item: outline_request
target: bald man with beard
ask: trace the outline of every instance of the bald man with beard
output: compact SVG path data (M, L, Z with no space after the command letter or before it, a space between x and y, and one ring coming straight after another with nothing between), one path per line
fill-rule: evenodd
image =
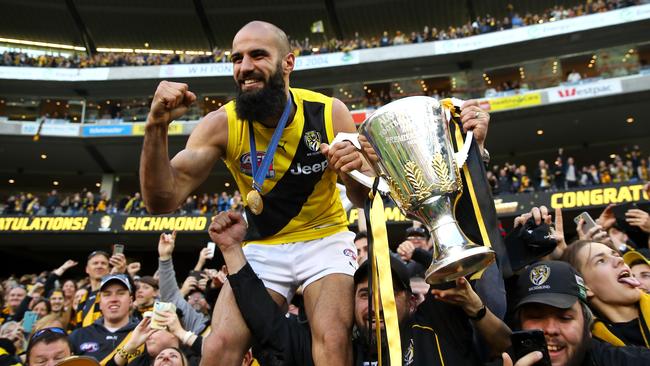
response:
M341 101L307 90L289 87L289 77L295 66L295 59L284 31L271 24L255 20L243 27L234 37L231 56L238 95L236 100L205 116L192 133L185 148L170 161L168 157L167 125L185 113L196 98L186 84L162 81L156 90L147 122L141 160L140 176L144 201L150 213L172 212L205 180L217 160L223 159L236 181L244 199L248 224L244 250L251 265L259 275L276 303L285 309L297 287L303 285L306 311L309 318L313 340L312 352L316 365L343 365L352 363L351 340L353 297L353 275L357 267L353 233L348 231L346 218L336 186L337 176L341 178L353 203L362 205L367 190L343 173L356 169L368 172L371 168L363 165L359 152L349 142L328 146L338 132L356 132L355 125L347 108ZM212 332L205 340L202 365L239 365L249 346L251 334L239 311L231 289L226 282L216 303L212 321ZM253 189L253 164L259 165L268 154L273 159L256 190L263 204L262 212L252 213L250 193ZM279 140L274 144L284 147L273 150L273 135L284 113L287 126L279 130Z

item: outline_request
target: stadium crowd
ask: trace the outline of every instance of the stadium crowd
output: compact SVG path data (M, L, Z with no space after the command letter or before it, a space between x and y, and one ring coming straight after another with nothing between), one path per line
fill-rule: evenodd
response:
M494 195L541 191L555 191L581 187L589 187L613 183L638 183L650 180L650 157L644 158L639 150L638 146L634 146L631 151L627 152L623 155L615 155L610 157L611 161L600 160L597 164L578 165L572 156L564 156L563 149L559 149L558 155L550 165L544 160L540 160L536 169L530 171L524 163L519 165L506 162L503 166L495 165L487 172L487 177Z
M295 56L302 56L335 52L346 52L358 49L374 48L461 38L504 30L549 22L618 9L643 3L642 0L588 0L584 3L571 6L556 5L539 14L515 11L511 3L507 8L507 15L500 19L489 14L468 21L464 24L442 28L423 26L422 31L403 32L397 29L394 34L385 29L380 36L364 38L356 31L353 38L341 40L335 38L319 40L307 38L302 40L292 39L291 44ZM100 52L90 56L79 53L68 56L42 54L38 56L32 56L25 52L4 52L0 58L0 66L20 66L77 68L133 66L201 63L230 62L228 49L216 48L209 55L190 54L128 53Z
M195 268L179 283L174 269L173 256L176 233L162 234L157 244L158 270L154 273L140 273L141 262L127 262L125 253L94 250L82 261L68 260L57 268L42 268L35 272L3 278L0 293L2 309L0 316L0 365L53 365L71 354L91 356L103 365L197 365L201 357L203 339L210 331L210 315L221 288L227 282L245 284L252 301L265 292L263 284L244 280L249 267L237 265L231 253L242 249L211 232L211 236L224 255L226 265L219 268L213 260L214 250L207 247L200 250ZM577 223L577 238L565 238L559 209L552 214L543 206L516 218L514 228L506 238L507 245L532 246L535 239L525 239L519 232L529 230L552 233L552 248L518 273L505 279L509 307L506 318L511 329L541 329L552 337L547 350L554 358L568 362L555 364L580 365L647 364L650 360L650 345L644 335L648 330L647 306L650 299L650 261L648 257L650 222L647 211L635 208L623 213L622 218L611 205L605 209L597 220L598 225L585 230L586 221ZM480 299L466 280L457 281L458 289L441 289L424 283L423 274L432 259L434 244L426 229L415 226L407 229L402 243L392 243L391 265L398 311L405 311L400 299L405 298L412 312L436 310L439 314L457 314L439 304L456 306L470 318L472 326L482 335L499 333L494 329L483 333L480 323L495 315L479 311L490 305L490 299ZM358 301L354 313L362 319L360 306L367 303L367 292L361 292L367 273L367 234L359 231L355 239L357 250L354 257L361 266L354 275ZM480 336L473 341L470 332L468 349L485 362L501 355L506 346ZM285 318L284 314L274 321L292 323L303 328L306 321L299 293L294 298ZM270 340L262 338L245 356L241 365L264 364L264 350ZM274 307L263 301L254 306L269 323L273 321ZM87 276L78 278L67 275L69 269L84 264ZM436 338L453 336L438 328ZM357 329L364 330L364 324L357 319ZM595 363L569 363L584 360ZM278 338L285 333L276 329ZM541 359L541 353L529 357ZM506 366L510 356L503 356ZM484 352L471 351L473 346ZM650 194L650 183L644 189Z
M65 215L70 216L96 214L121 214L132 215L147 214L140 192L136 192L132 195L128 195L112 201L105 192L93 192L86 190L68 195L62 195L54 188L46 196L40 197L36 194L22 192L8 196L1 208L2 215ZM220 212L232 210L238 212L243 212L242 198L240 192L236 190L231 194L224 192L211 194L205 193L200 196L189 196L185 201L174 213L180 214L215 214Z

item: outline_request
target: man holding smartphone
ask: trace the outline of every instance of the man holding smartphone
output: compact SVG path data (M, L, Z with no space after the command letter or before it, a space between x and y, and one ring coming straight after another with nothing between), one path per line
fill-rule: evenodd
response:
M538 346L547 348L552 366L577 365L646 365L650 363L650 350L635 346L616 347L592 338L590 331L593 320L593 315L587 305L587 290L581 277L568 263L557 261L542 261L530 266L519 278L516 289L518 300L516 307L516 322L520 324L522 330L543 330L546 343ZM517 360L515 366L536 365L542 358L542 352L534 351ZM512 366L513 362L509 355L504 352L503 357L505 366Z

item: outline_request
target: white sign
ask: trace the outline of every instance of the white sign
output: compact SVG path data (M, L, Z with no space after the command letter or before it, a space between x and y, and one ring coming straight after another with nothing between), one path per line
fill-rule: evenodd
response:
M79 124L50 124L44 123L40 132L40 135L47 136L79 136ZM39 123L30 122L22 123L21 130L21 134L26 135L35 135L38 130Z
M0 66L0 79L33 80L69 81L107 80L110 68L91 68L87 69L65 68L51 68L29 67L18 67Z
M622 93L622 85L620 79L608 79L595 82L582 84L568 85L546 89L549 103L554 103L572 101L581 99L594 98L614 94Z

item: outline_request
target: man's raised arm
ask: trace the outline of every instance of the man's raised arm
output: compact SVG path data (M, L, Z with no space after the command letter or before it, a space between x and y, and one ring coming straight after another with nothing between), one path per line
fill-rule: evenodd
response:
M140 163L140 179L143 198L148 211L155 214L171 212L177 208L193 190L205 180L215 162L224 154L227 141L227 115L223 109L206 115L191 134L185 149L179 152L170 162L168 144L168 124L185 114L191 105L196 99L196 95L188 90L187 84L162 81L155 92L145 128L145 133Z

